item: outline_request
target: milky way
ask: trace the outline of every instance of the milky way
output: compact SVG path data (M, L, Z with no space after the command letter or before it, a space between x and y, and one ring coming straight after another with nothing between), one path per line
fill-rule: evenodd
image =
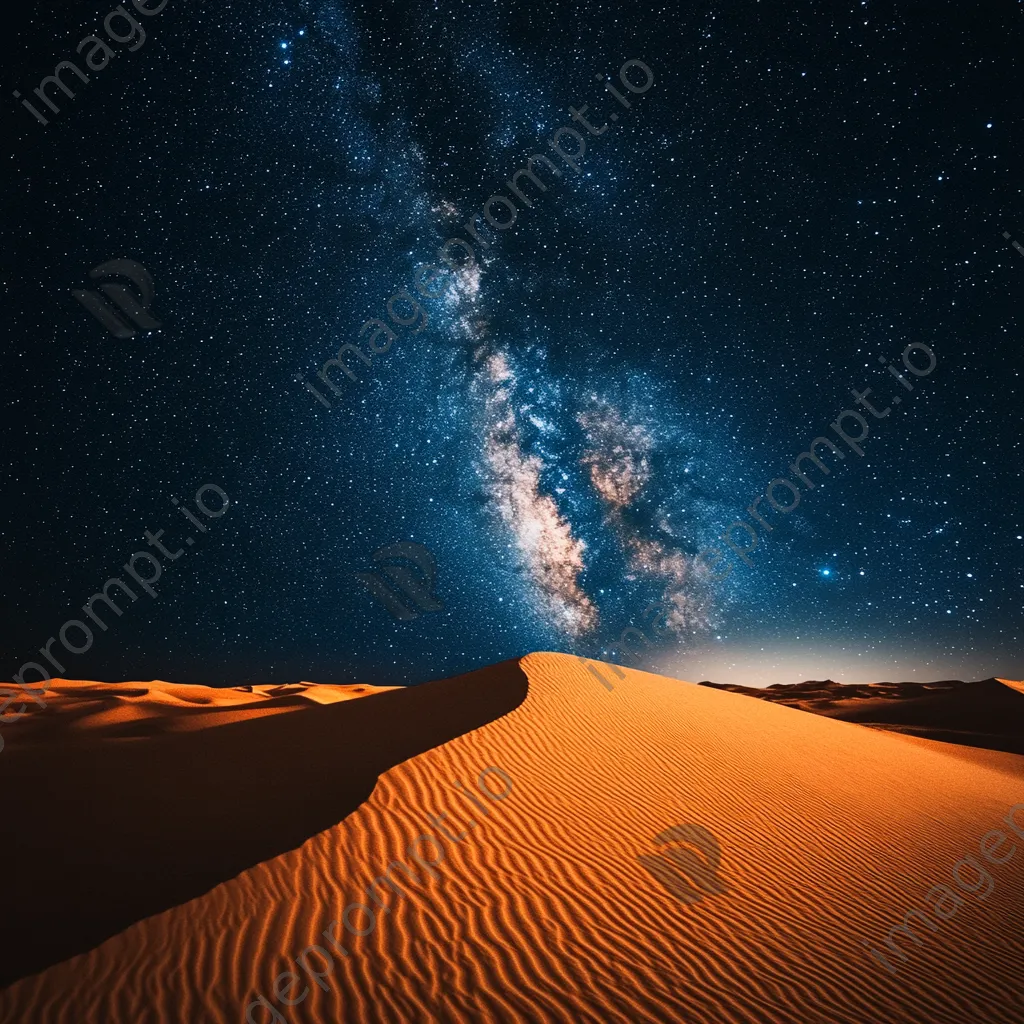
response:
M1012 241L1024 238L1013 68L1022 29L1019 6L973 12L961 22L927 10L904 16L864 2L844 11L791 4L696 10L597 5L292 2L259 9L228 0L200 14L173 3L147 23L146 45L121 55L44 126L11 100L8 151L5 375L15 408L5 569L12 605L1 626L13 673L173 510L169 500L213 482L231 497L232 511L198 553L166 567L157 599L133 606L75 662L82 677L232 683L291 680L415 682L544 648L618 658L624 628L647 628L650 607L661 605L665 627L648 652L649 664L689 677L759 683L810 670L845 679L1020 676L1024 613L1019 301L1024 262ZM938 369L869 441L782 518L746 564L717 581L698 558L792 460L867 385L885 405L900 387L878 367L915 343L934 349ZM110 259L135 259L153 276L159 332L115 340L71 297ZM358 581L380 547L410 540L434 552L442 610L397 623ZM26 91L84 29L61 9L25 9L10 89ZM431 298L416 288L424 265L444 268ZM514 175L534 153L537 180ZM347 348L325 384L318 371Z

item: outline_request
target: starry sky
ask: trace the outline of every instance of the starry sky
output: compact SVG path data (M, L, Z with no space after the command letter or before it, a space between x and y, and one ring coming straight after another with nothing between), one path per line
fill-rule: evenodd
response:
M106 39L107 0L15 14L3 128L3 383L9 408L3 539L2 675L8 678L81 611L84 602L164 529L159 581L95 632L87 651L50 646L68 678L163 679L220 685L292 680L418 682L539 650L565 651L718 682L1024 677L1021 353L1024 217L1019 68L1024 15L1021 2L905 9L882 3L625 4L430 2L171 3L139 21L145 42ZM113 258L137 260L153 277L159 330L116 339L73 297L95 267ZM359 580L380 548L407 540L433 552L440 610L397 621ZM112 56L40 123L11 93L27 95L92 33L107 40ZM789 513L753 501L821 434L840 446ZM848 408L870 425L860 456L829 427ZM224 513L205 519L194 496L209 483L230 497ZM347 344L353 380L333 369L334 392L316 375ZM510 176L534 153L544 189ZM622 647L630 626L646 637L639 659ZM869 388L877 418L850 395Z

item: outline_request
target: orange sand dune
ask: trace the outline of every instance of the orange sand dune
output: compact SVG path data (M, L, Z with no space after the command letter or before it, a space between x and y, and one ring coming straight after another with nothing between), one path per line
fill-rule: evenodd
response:
M953 745L914 740L628 669L608 693L574 656L536 654L456 679L182 733L91 740L84 732L52 745L20 743L12 726L0 763L8 785L3 818L7 977L22 976L41 943L51 966L0 991L0 1022L135 1024L244 1022L245 1007L261 994L280 1016L256 1007L251 1020L296 1022L643 1022L959 1023L1024 1021L1024 806L1017 810L1018 836L1002 820L1024 797L1015 754L966 763ZM924 934L895 975L871 957L861 940L884 949L884 935L936 885L952 885L951 868L993 828L1017 841L1012 860L989 868L995 885L984 902L965 894L956 916ZM676 897L637 860L663 851L652 837L676 825L701 825L720 845L719 885L707 885L698 903ZM413 882L393 864L400 891L378 886L374 930L368 931L367 888L395 860L415 868ZM492 765L512 779L503 800L482 795L476 779ZM60 964L68 931L93 948ZM334 955L306 954L323 987L293 959L314 943ZM417 837L442 835L440 825L462 839L425 847ZM698 877L703 862L681 848L677 860ZM102 921L90 931L78 919L86 909ZM358 936L338 926L347 907Z
M704 682L699 685L736 692L844 721L855 722L923 738L995 750L1024 754L1024 682L995 678L974 682L952 680L924 683L903 682L899 683L840 684L830 680L756 688Z
M202 729L263 715L296 710L312 703L331 703L395 689L362 684L334 685L303 683L226 688L170 683L163 681L108 683L53 678L37 691L45 707L28 698L11 702L6 715L23 714L23 718L3 730L16 743L60 743L70 736L80 734L94 739L150 735ZM13 683L3 685L16 695L18 687Z

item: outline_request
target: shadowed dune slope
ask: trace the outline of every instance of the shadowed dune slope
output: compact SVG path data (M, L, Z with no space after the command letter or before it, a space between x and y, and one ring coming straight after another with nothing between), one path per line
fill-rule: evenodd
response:
M830 680L768 687L763 689L705 682L700 685L727 690L840 720L884 728L907 735L1024 755L1024 683L995 678L975 682L954 680L925 683L840 684Z
M1019 760L1005 753L990 764L959 760L948 746L900 737L629 669L607 692L575 657L534 653L520 662L530 685L525 701L500 715L491 706L472 732L461 726L463 704L488 705L502 666L423 688L421 705L403 706L404 693L358 699L340 710L389 701L390 719L374 716L368 744L387 748L376 787L346 818L190 901L132 925L93 950L0 991L0 1022L158 1024L241 1022L256 992L269 998L289 1024L464 1022L742 1022L974 1024L1024 1021L1020 966L1024 959L1024 837L1010 862L990 867L995 887L984 902L967 894L957 916L926 933L895 977L870 957L861 940L882 947L886 932L936 884L953 885L951 868L966 852L978 856L979 839L1024 798L1024 781L998 765ZM399 893L384 892L374 931L362 937L342 932L349 956L334 955L333 971L293 1008L273 999L273 982L352 903L369 902L364 889L422 833L440 834L430 816L441 815L459 841L445 842L435 878L422 872ZM659 851L652 837L677 824L698 824L718 837L724 891L686 904L667 891L636 859ZM296 732L262 749L262 764L247 760L229 781L243 792L256 771L263 781L304 755L303 729L318 730L318 716L302 711L259 720L269 734L289 724ZM332 788L349 784L318 761L318 769L262 802L250 797L244 809L268 830L280 826L271 809L289 801L343 809ZM29 857L4 869L12 882L33 870L93 884L71 844L42 861ZM183 854L205 842L213 814L208 787L190 778L178 800L203 809L176 839ZM478 811L455 785L475 791L477 775L495 765L513 780L510 794ZM134 813L118 780L93 777L113 815ZM58 791L76 785L78 754L53 751L64 767L49 780ZM438 745L414 738L430 725L452 736ZM395 757L391 730L405 736L406 761ZM64 928L67 917L54 907L43 925ZM352 772L353 761L339 755L337 774ZM213 730L224 743L234 725Z
M122 691L108 684L54 682L55 707L33 715L33 732L21 738L11 726L0 763L4 787L4 814L0 816L0 874L6 881L0 985L84 951L142 919L191 900L250 867L296 847L344 818L369 796L381 771L513 709L527 695L526 679L514 660L487 670L478 687L458 678L347 699L330 693L315 702L288 687L276 695L165 684L130 684ZM196 728L196 707L209 722L217 727ZM41 741L49 727L53 742ZM190 728L172 728L183 719ZM230 721L215 712L231 711Z

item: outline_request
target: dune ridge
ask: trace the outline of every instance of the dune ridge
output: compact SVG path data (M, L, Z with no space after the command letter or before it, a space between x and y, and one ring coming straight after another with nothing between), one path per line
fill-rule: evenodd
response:
M989 900L966 906L893 977L872 959L861 942L879 937L1024 795L1024 783L1011 769L1023 759L1004 752L976 764L954 757L952 745L915 740L629 669L609 694L598 688L576 657L540 653L518 662L529 688L518 704L494 670L349 703L376 711L388 700L385 718L361 721L383 748L392 745L387 727L413 735L431 719L448 739L379 754L380 775L357 807L300 844L239 872L194 899L138 921L79 956L22 979L0 992L0 1022L174 1024L181 1021L239 1022L246 1004L363 891L437 811L449 809L451 786L489 764L500 765L515 782L514 796L451 851L436 877L410 889L370 936L349 938L353 955L336 964L328 991L315 985L301 1004L279 1010L288 1023L443 1021L619 1022L692 1020L711 1023L1024 1022L1024 1001L1017 978L1024 953L1024 840ZM718 839L725 890L688 906L647 873L638 856L659 852L653 838L676 824L706 827ZM268 732L289 724L297 737L319 720L321 708L261 720ZM466 724L461 708L475 700L477 724ZM420 703L406 715L401 704L418 690ZM279 765L295 749L272 752ZM223 739L235 725L212 731Z

